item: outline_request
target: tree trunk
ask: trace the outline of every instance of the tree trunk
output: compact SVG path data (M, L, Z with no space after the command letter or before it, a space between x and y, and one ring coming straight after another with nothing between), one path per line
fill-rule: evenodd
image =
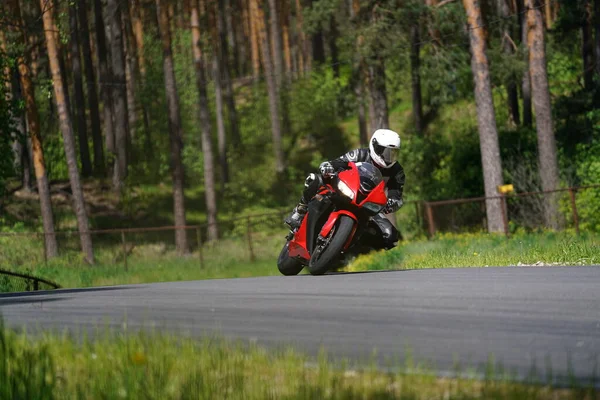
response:
M232 140L234 147L239 147L241 144L241 137L239 128L238 119L230 70L229 52L227 44L227 35L225 27L225 9L224 0L219 0L219 9L217 13L217 27L219 35L219 60L221 64L222 81L225 91L224 96L227 106Z
M594 0L594 16L595 38L595 70L597 75L597 79L600 80L600 0Z
M552 27L553 19L552 6L552 2L550 1L545 1L544 4L545 11L546 25L547 29L551 29Z
M582 24L581 28L582 32L582 48L583 68L584 86L586 90L591 90L594 84L593 80L594 74L594 43L592 23L592 7L591 0L584 0L584 15L582 19Z
M112 118L113 116L113 104L111 92L112 74L108 58L108 52L106 42L106 28L104 22L102 0L94 0L94 6L95 25L96 35L96 55L98 62L100 93L103 108L102 111L102 121L104 129L106 147L106 151L113 157L115 152L115 141L114 126ZM112 160L109 162L112 164Z
M369 72L367 66L366 69L367 78L366 79L369 92L368 101L368 123L369 129L368 138L370 138L374 132L376 130L379 128L377 124L376 113L374 102L372 96L370 95L371 91L371 81Z
M498 12L499 16L503 19L503 25L501 30L502 34L502 48L504 53L509 57L514 53L514 49L511 43L513 43L511 36L512 14L507 0L496 0ZM515 125L519 125L520 121L518 95L516 82L517 80L516 76L510 75L505 83L507 94L507 100L509 111L509 122Z
M315 33L311 35L312 47L312 59L316 64L321 65L326 62L322 27L319 25Z
M524 0L527 8L527 26L528 30L527 41L529 53L529 64L532 87L533 100L536 116L536 127L538 142L539 165L542 188L545 191L558 189L559 183L559 175L556 142L554 135L550 96L547 76L543 20L541 10L535 7L534 0ZM544 216L546 225L554 229L559 229L561 225L558 206L558 197L554 194L545 196Z
M30 66L26 64L25 57L21 56L16 59L21 88L21 92L24 100L29 134L32 145L33 159L33 163L38 189L40 207L44 230L44 238L46 257L53 258L58 255L58 248L56 240L49 185L46 172L42 145L40 133L40 122L35 97L34 88L31 77ZM18 0L11 0L7 3L17 25L13 28L20 38L22 43L27 43L27 38L26 33L22 28L23 24ZM2 50L6 52L4 32L0 30L0 42L2 45ZM5 75L11 75L10 68L5 71ZM10 96L12 91L8 90L6 95ZM6 76L9 83L10 76Z
M223 88L223 82L221 73L222 67L222 59L220 46L213 46L213 54L211 66L213 79L215 90L215 113L217 128L217 132L219 159L220 170L221 192L225 191L226 185L229 181L228 152L228 142L225 128L224 115ZM222 30L220 27L220 20L218 4L208 10L210 19L209 22L211 33L212 43L220 43L220 33Z
M277 94L278 94L281 89L283 74L283 62L282 51L281 34L278 15L277 4L277 0L268 0L269 6L269 10L270 32L273 52L272 53Z
M104 153L102 141L101 126L94 68L90 43L90 36L87 12L87 0L78 0L77 5L78 11L80 32L82 40L81 44L87 88L87 95L89 108L94 157L93 166L94 173L98 176L104 175Z
M236 38L234 25L233 20L232 11L232 0L223 0L223 9L225 25L225 31L227 36L227 40L228 48L231 49L231 53L233 58L233 63L228 67L234 69L235 74L239 76L238 59L239 52L238 51L238 44Z
M130 3L129 11L135 44L132 43L133 55L132 61L134 62L133 68L135 73L136 86L136 90L141 90L145 82L146 74L144 53L143 24L143 18L140 17L139 0L135 0ZM146 160L152 160L154 157L154 151L151 137L150 136L150 127L148 107L146 99L142 97L141 102L142 120L143 124L145 156Z
M478 28L484 25L478 0L463 0L463 4L467 14L471 49L472 54L471 63L475 86L475 95L480 141L481 156L484 176L485 196L491 197L498 196L497 187L502 184L502 169L498 137L495 119L495 114L490 81L484 29ZM488 232L503 232L503 219L500 200L486 200L486 207Z
M31 167L29 147L26 137L26 124L24 114L15 112L12 116L13 124L18 136L14 138L11 148L13 153L13 167L15 172L20 174L21 178L21 190L29 193L33 190L31 179ZM8 104L19 104L23 103L23 98L18 69L12 70L8 63L5 63L4 73L5 93L5 99ZM6 39L3 31L0 31L0 49L3 54L7 54L7 50ZM15 31L14 28L9 31Z
M124 181L127 175L127 168L128 164L127 155L128 141L129 131L125 63L121 22L121 7L123 3L118 0L107 0L107 24L110 30L110 47L112 74L112 82L111 87L114 117L115 151L116 158L113 169L113 188L120 196L124 187Z
M521 88L522 92L523 114L523 126L528 127L532 127L532 111L531 88L531 79L529 69L529 56L526 51L525 59L526 67L523 73ZM521 24L522 30L522 43L527 44L527 18L526 13L522 10L522 20ZM524 0L517 0L517 4L522 6L524 10Z
M213 78L215 89L215 96L216 110L215 110L217 126L218 138L219 162L221 169L221 190L225 191L225 186L229 181L229 173L227 153L227 140L223 112L224 114L222 87L222 82L220 74L221 69L217 54L215 54L213 58Z
M336 20L333 14L330 17L330 31L328 37L329 46L331 57L333 73L335 78L339 78L340 74L340 67L338 53L337 41L339 33Z
M386 91L385 72L384 62L382 58L372 61L368 67L369 77L369 86L373 111L371 115L371 130L374 131L380 128L389 128L389 121L387 99Z
M21 187L23 191L29 192L33 192L33 183L31 177L32 173L31 166L33 164L31 154L31 142L29 138L24 138L22 144L20 144L21 149L20 153L21 157ZM18 129L22 129L22 133L26 134L25 129L25 120L23 116L19 117L19 121Z
M79 142L80 157L82 169L82 176L87 177L92 176L92 165L90 156L87 132L87 127L84 92L83 87L83 78L80 54L79 39L81 36L78 25L76 5L69 5L69 13L71 56L74 90L74 98L76 114L76 119L77 131Z
M144 32L142 19L140 15L140 7L139 0L133 0L129 8L133 31L136 43L136 52L138 59L138 63L140 72L142 79L145 79L146 74L144 52L144 47L143 32Z
M275 157L275 169L278 174L282 174L285 170L285 163L282 145L282 136L276 83L274 78L268 38L266 33L264 21L265 21L262 0L251 0L253 11L252 13L256 22L259 39L261 43L261 50L269 100L269 105L273 143L273 149Z
M248 67L251 63L251 52L249 52L251 40L251 33L250 20L247 0L237 0L240 8L241 8L241 13L237 13L238 21L235 22L237 28L236 32L237 36L236 40L238 45L239 53L238 61L240 74L244 76L248 75L249 68Z
M281 12L282 31L283 49L284 58L285 64L285 72L286 82L290 83L292 74L292 60L290 47L289 24L289 5L288 0L284 0L280 2L281 6L280 8Z
M299 57L299 73L302 75L307 71L311 69L308 63L308 51L306 37L303 26L303 15L302 11L301 0L295 0L296 11L296 29L298 33L298 43L297 45L299 49L298 55Z
M364 74L364 69L362 60L360 60L356 68L356 74L357 76L355 86L355 93L357 101L358 114L359 134L360 142L362 147L367 147L368 145L369 138L367 130L366 115L365 107L364 80L363 78Z
M250 4L255 0L246 0L250 3L248 7L250 11L248 12L248 16L250 23L250 32L251 52L252 64L253 78L255 83L257 83L259 79L260 73L260 67L259 44L259 40L257 28L257 22L255 18L255 14L252 12L253 6Z
M126 66L126 71L128 114L128 123L131 141L137 133L138 109L135 95L139 87L139 69L137 53L137 48L130 15L128 7L122 13L122 23L124 39L124 43Z
M198 106L202 135L202 143L204 174L204 185L208 227L208 240L213 241L218 239L217 210L216 192L215 188L213 152L211 136L212 137L211 121L208 98L206 88L206 75L204 67L203 53L201 46L201 35L198 5L196 0L192 0L191 5L191 20L192 40L194 63L199 100Z
M19 58L19 68L21 83L23 90L26 112L28 121L29 135L31 142L33 162L37 185L44 231L45 246L47 258L53 258L58 256L58 247L56 239L49 184L46 172L43 148L40 132L40 123L39 116L35 99L34 87L32 82L29 68L25 63L24 58Z
M93 249L88 220L77 164L74 139L71 120L65 100L65 89L62 83L60 67L58 56L58 49L55 37L53 33L57 31L52 12L45 12L42 19L45 33L49 62L52 73L53 85L56 105L59 116L60 127L62 132L65 152L69 173L70 182L73 198L73 205L77 219L80 236L81 247L86 261L90 264L94 264L94 258ZM51 10L53 6L53 0L40 0L41 7L49 7ZM34 143L34 154L36 151Z
M418 134L423 134L423 122L422 99L420 75L420 27L418 23L414 23L410 28L411 51L410 54L411 77L412 87L412 106L415 130Z
M179 99L176 85L171 40L168 11L164 0L156 0L156 4L163 52L163 65L168 111L168 117L169 133L171 153L171 168L173 183L174 217L174 222L177 227L182 227L186 225L184 196L184 172L182 159L183 141L183 135L180 116ZM186 233L185 229L177 229L175 237L177 250L180 255L186 254L188 250Z

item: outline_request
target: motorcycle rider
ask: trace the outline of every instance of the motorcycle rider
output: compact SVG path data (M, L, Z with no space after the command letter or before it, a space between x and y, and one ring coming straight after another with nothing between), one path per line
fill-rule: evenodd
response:
M383 241L383 247L387 249L395 247L399 235L397 230L383 214L395 213L403 204L403 190L405 182L405 176L404 169L396 160L401 144L401 139L397 133L388 129L378 129L373 134L369 143L369 148L361 148L352 150L336 159L324 162L319 166L320 174L311 173L306 179L303 194L298 204L284 222L293 229L299 228L308 210L308 203L316 194L323 183L322 178L328 178L345 169L348 162L366 162L375 165L381 172L386 185L388 199L387 204L381 213L372 218L371 222L375 224Z

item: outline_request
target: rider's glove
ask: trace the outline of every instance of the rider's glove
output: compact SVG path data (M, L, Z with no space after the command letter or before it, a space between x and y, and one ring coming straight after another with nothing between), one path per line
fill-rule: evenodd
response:
M385 214L387 214L395 212L400 208L401 208L403 204L403 200L401 199L388 199L387 203L383 210L381 211Z
M334 175L335 174L335 170L333 166L330 162L323 162L319 167L321 175L326 178L328 178Z

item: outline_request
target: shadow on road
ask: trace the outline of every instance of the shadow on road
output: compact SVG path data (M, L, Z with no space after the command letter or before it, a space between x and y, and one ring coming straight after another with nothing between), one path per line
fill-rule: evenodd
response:
M101 287L79 288L66 289L48 290L40 291L22 292L0 293L0 304L4 304L3 299L9 298L20 297L31 297L48 296L52 296L75 293L96 292L106 291L125 290L138 289L144 286L112 286L110 287Z
M348 275L365 274L375 273L396 272L400 272L405 270L372 270L370 271L355 271L349 272L339 271L329 272L324 275Z
M0 298L0 307L10 305L20 304L39 303L43 303L60 301L72 299L72 297L64 296L54 296L50 297L46 297L42 298L36 297Z

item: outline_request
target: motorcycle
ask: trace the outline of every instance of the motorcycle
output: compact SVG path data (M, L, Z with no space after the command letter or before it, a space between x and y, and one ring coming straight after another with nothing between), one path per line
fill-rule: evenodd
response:
M329 178L326 184L323 180L317 193L308 204L308 211L299 227L288 234L286 242L278 258L278 269L284 275L298 275L306 266L311 275L321 275L339 266L346 259L377 248L376 239L368 227L371 218L381 212L387 202L384 180L379 169L370 163L348 162L348 169Z

